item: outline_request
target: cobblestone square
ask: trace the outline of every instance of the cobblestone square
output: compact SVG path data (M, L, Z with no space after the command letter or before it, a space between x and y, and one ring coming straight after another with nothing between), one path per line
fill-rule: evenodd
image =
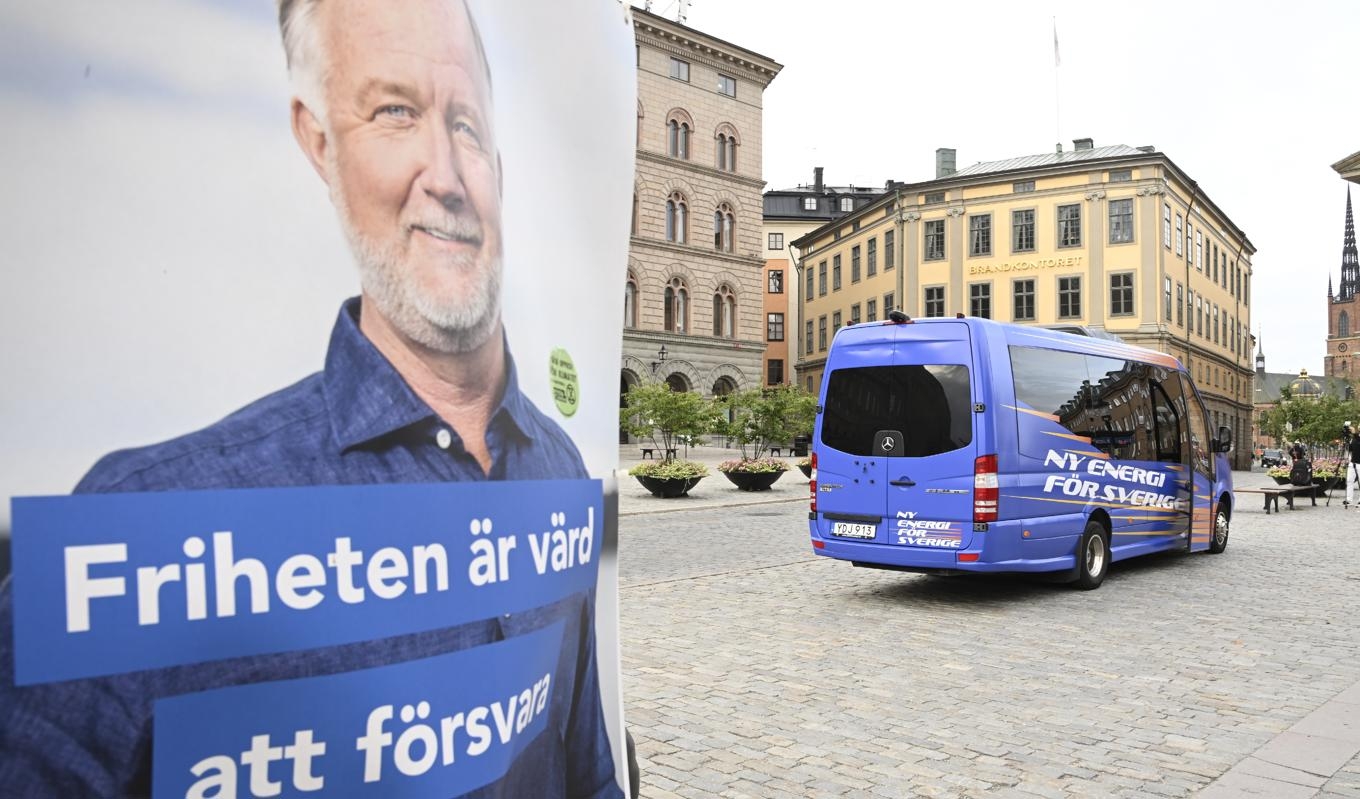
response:
M754 504L713 505L735 491L716 473L693 500L660 501L624 496L620 538L621 609L626 715L641 757L643 797L1153 797L1192 796L1207 786L1360 681L1360 624L1353 613L1360 595L1360 514L1333 504L1265 515L1256 495L1242 495L1226 553L1154 556L1115 564L1103 587L1092 592L1021 578L941 578L866 569L812 555L806 528L806 481L793 471ZM1328 778L1309 777L1301 795L1360 797L1360 765L1353 759ZM1328 708L1360 710L1360 690L1352 692ZM1242 795L1225 778L1205 795ZM1238 486L1260 484L1264 476L1242 473Z

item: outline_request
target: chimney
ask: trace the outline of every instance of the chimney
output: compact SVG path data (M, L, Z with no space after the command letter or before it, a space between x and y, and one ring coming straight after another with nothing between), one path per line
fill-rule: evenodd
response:
M820 194L823 192L823 167L814 167L814 189L815 193Z
M1144 153L1151 154L1156 152L1155 146L1151 145L1145 145L1136 147L1137 150Z
M1092 150L1093 148L1093 139L1089 138L1080 138L1073 141L1075 151Z
M1062 154L1063 150L1062 143L1058 142L1056 145L1056 154Z
M956 150L951 148L938 148L936 151L936 178L943 178L956 173Z

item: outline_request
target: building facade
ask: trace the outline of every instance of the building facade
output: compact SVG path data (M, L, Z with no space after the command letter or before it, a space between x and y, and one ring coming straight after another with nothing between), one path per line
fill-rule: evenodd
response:
M1334 293L1329 279L1327 302L1328 320L1327 351L1324 360L1324 376L1351 380L1360 379L1360 338L1360 260L1357 256L1357 248L1350 193L1348 188L1344 224L1340 290Z
M878 199L883 193L882 189L852 186L829 186L824 184L822 167L815 167L812 184L764 192L763 211L765 250L767 341L765 356L766 386L796 383L794 365L790 353L797 354L798 331L794 324L799 306L800 288L793 266L797 251L792 242L830 221L844 216Z
M841 326L885 317L895 307L911 317L978 316L1023 324L1077 326L1115 334L1127 342L1175 355L1192 372L1209 409L1211 425L1232 427L1235 442L1251 441L1253 385L1250 319L1253 244L1203 190L1162 152L1120 145L1096 148L1089 139L1080 139L1074 150L981 163L955 171L953 150L938 150L935 180L895 186L876 201L793 242L800 252L796 268L804 295L799 305L799 380L812 391L818 390L831 338ZM1235 454L1244 469L1251 456L1245 446ZM867 270L871 251L880 262L874 275Z
M760 224L762 180L762 95L782 66L773 60L635 7L632 12L637 48L638 94L636 173L624 317L621 393L640 382L665 381L675 389L718 395L763 384L766 317L762 306L766 285Z

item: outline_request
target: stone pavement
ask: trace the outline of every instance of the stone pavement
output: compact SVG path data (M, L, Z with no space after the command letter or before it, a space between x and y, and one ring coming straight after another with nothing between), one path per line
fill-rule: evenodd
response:
M806 479L793 470L766 493L739 493L716 472L684 500L655 500L621 475L620 587L626 714L642 761L642 797L872 797L1259 796L1360 797L1360 715L1360 513L1322 505L1266 516L1256 495L1245 495L1224 555L1164 555L1115 564L1103 588L1087 593L1024 578L946 579L862 569L811 554L806 531ZM1264 474L1237 473L1238 486L1266 484ZM715 463L729 452L700 453Z

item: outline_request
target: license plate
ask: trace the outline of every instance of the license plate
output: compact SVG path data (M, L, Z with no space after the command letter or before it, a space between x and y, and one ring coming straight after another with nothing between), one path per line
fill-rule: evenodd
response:
M877 526L873 524L865 524L846 522L833 522L832 535L842 537L865 539L871 539L876 536Z

